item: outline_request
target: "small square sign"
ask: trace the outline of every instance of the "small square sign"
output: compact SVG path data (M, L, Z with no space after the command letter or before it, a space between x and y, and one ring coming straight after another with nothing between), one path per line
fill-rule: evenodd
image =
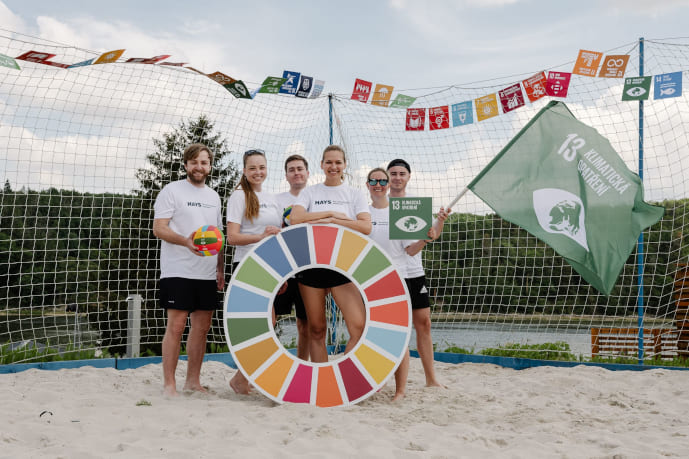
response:
M433 219L432 216L432 198L428 197L405 197L401 198L391 197L389 201L389 236L391 240L410 240L429 239L427 234L431 227Z

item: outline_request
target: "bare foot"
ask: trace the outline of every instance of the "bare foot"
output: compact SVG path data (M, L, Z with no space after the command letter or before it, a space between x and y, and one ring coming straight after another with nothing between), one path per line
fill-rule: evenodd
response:
M183 389L185 391L191 391L204 393L208 393L208 389L202 385L198 384L188 385L186 383Z
M394 402L400 400L404 398L406 394L403 392L398 392L400 393L395 393L395 394L392 400Z
M250 392L250 386L248 382L238 370L229 383L230 387L234 390L235 393L244 395L248 395Z
M436 380L431 380L433 381L427 381L426 386L427 387L437 387L445 389L447 388L446 386L440 383Z
M169 397L175 397L179 396L178 391L177 393L176 388L173 384L169 386L164 386L163 393L164 396Z

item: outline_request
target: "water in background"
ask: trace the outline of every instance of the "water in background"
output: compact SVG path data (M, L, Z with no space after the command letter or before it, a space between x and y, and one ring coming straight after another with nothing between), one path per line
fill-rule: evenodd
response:
M578 329L558 328L536 325L520 326L516 329L510 329L503 324L432 323L432 333L433 341L436 345L436 351L443 351L447 348L455 346L477 353L481 350L511 343L526 344L533 344L552 343L560 341L568 343L573 354L577 356L581 354L590 357L591 351L590 333L588 329ZM280 341L286 345L296 342L296 323L292 320L280 320ZM410 349L416 349L416 335L413 327L410 342Z

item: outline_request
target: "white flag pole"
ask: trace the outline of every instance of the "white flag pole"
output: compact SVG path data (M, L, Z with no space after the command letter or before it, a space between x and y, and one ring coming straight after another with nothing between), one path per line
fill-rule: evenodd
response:
M469 190L466 186L453 200L452 202L445 207L446 210L453 207Z
M451 209L469 190L468 187L464 187L460 193L444 208L447 212L447 209ZM432 224L432 226L434 226L438 219L434 217Z

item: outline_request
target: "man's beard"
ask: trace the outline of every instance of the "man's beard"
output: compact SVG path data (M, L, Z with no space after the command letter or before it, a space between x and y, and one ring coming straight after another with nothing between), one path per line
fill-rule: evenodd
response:
M199 179L195 176L198 174L188 174L188 177L190 181L194 184L199 185L205 184L207 178L209 174L204 174L203 173L202 178Z

